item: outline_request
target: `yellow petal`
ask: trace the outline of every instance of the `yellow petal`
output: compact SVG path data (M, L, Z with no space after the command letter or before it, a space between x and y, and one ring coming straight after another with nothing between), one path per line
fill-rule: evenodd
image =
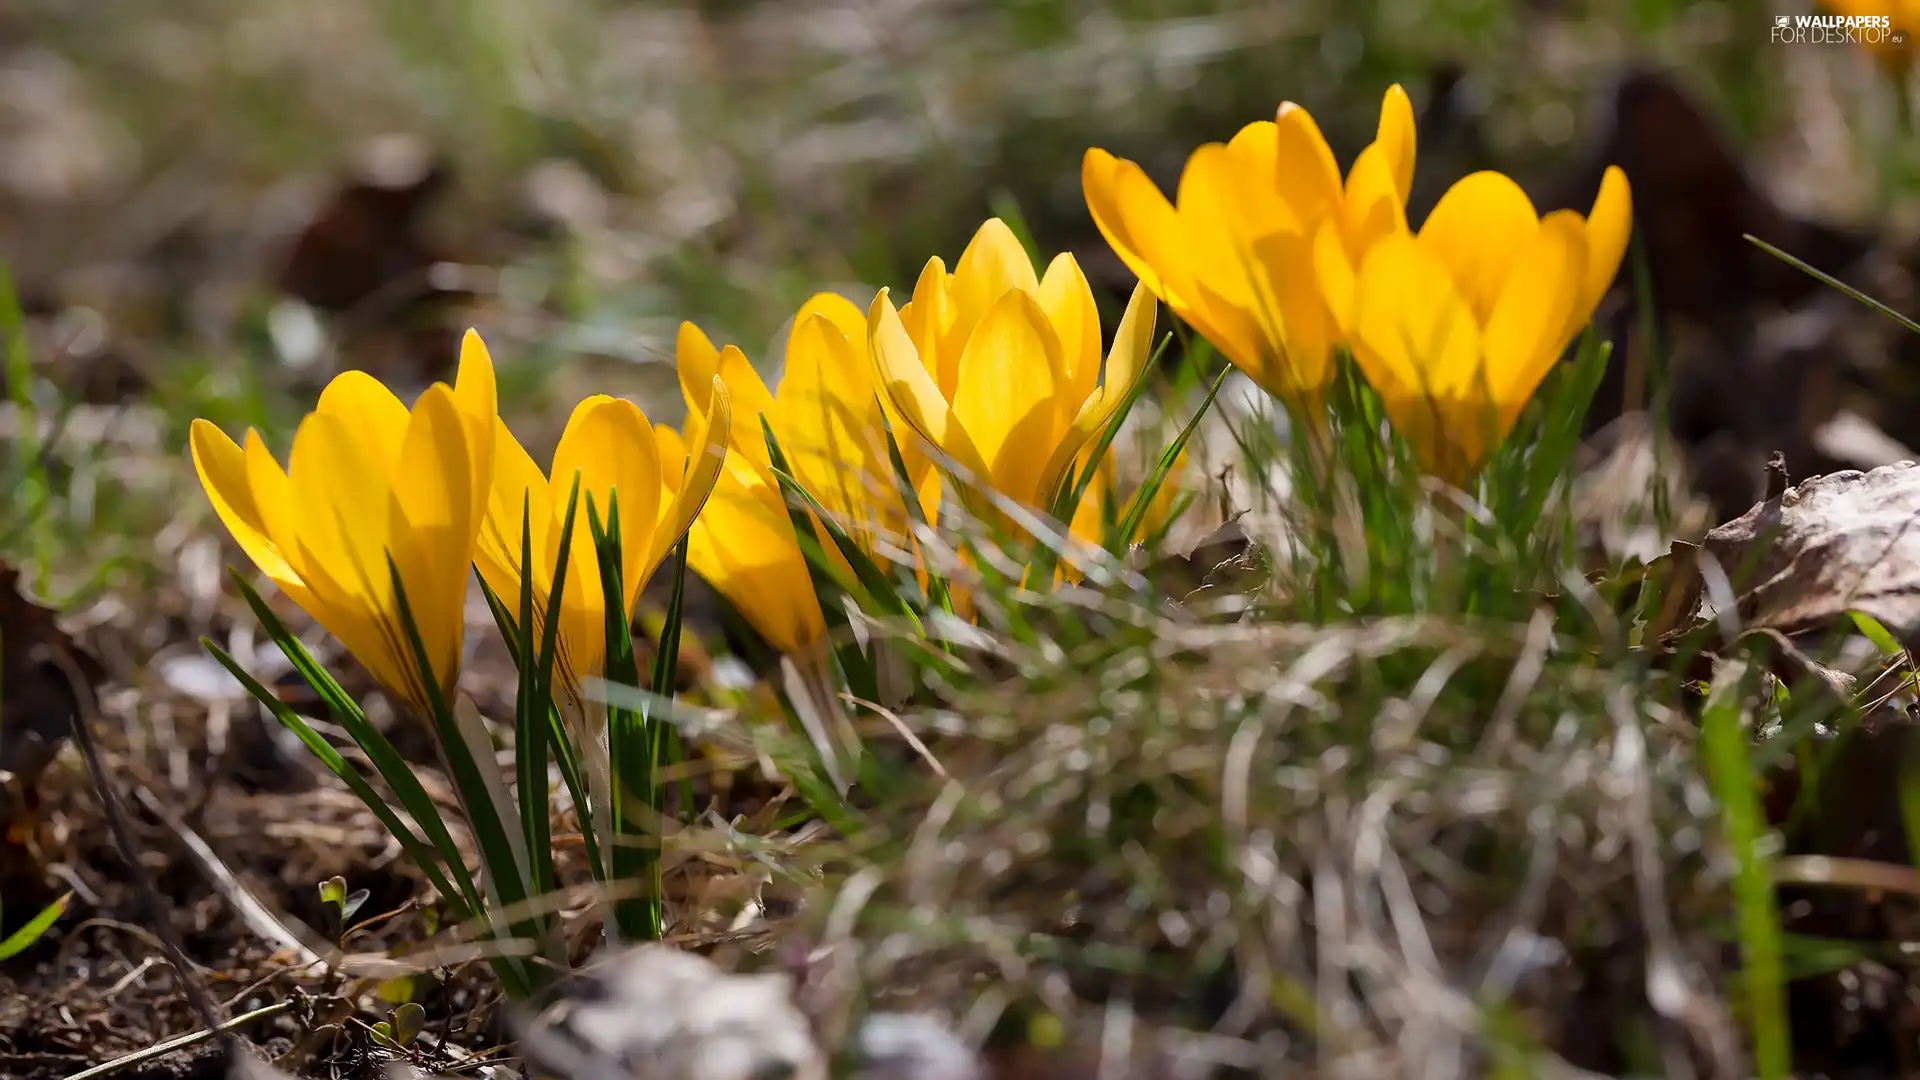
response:
M910 301L898 313L922 365L944 395L950 395L957 368L959 349L956 345L943 360L942 344L948 340L957 317L957 311L952 294L952 281L941 259L937 256L929 259L917 281Z
M1103 384L1080 408L1067 433L1053 452L1037 484L1037 497L1042 503L1050 501L1069 465L1086 445L1097 440L1147 372L1157 316L1157 301L1143 284L1136 287L1116 332L1112 348L1108 356Z
M657 567L684 537L710 496L718 476L728 459L727 433L735 423L728 385L717 377L713 381L703 423L688 425L687 440L691 452L685 459L669 459L661 463L663 471L672 472L684 460L684 477L662 515L660 525L654 535L651 551L632 589L636 594Z
M1446 266L1405 233L1382 238L1363 262L1356 285L1353 354L1368 381L1380 394L1395 428L1412 444L1430 471L1454 480L1479 459L1486 440L1482 437L1484 395L1474 389L1480 385L1481 337L1471 311L1455 290Z
M1285 340L1277 306L1267 301L1259 266L1252 250L1253 233L1248 229L1242 176L1234 159L1222 144L1206 144L1195 150L1184 167L1175 199L1195 271L1196 306L1217 317L1219 307L1231 308L1258 326L1263 342L1271 346Z
M1225 173L1230 182L1225 188L1237 219L1237 231L1256 237L1286 229L1297 229L1300 224L1294 208L1275 187L1274 179L1284 166L1280 155L1297 151L1297 147L1283 145L1282 126L1269 121L1256 121L1245 126L1226 144L1224 158L1229 163Z
M798 546L788 510L776 487L744 462L730 462L720 473L713 491L689 536L689 564L731 603L768 642L783 652L794 652L825 635L825 626L808 568Z
M1583 220L1570 210L1548 214L1528 248L1523 252L1484 332L1486 386L1497 408L1501 423L1497 435L1502 438L1567 343L1567 328L1586 283L1587 239Z
M1612 285L1627 247L1633 221L1630 187L1626 175L1616 166L1609 166L1605 171L1601 187L1586 222L1587 240L1586 277L1575 315L1582 326Z
M1309 234L1287 231L1263 237L1253 251L1261 266L1273 303L1279 311L1284 334L1281 346L1281 363L1270 366L1282 369L1283 394L1290 397L1316 394L1332 377L1331 349L1339 331L1315 277L1313 242Z
M617 498L621 527L622 557L621 576L629 611L639 590L640 580L653 546L653 531L660 515L662 480L657 444L646 417L634 403L600 394L583 401L576 409L555 451L551 482L563 493L578 473L582 491L575 536L588 538L585 553L590 561L594 556L586 511L589 497L604 527L610 521L610 510ZM585 566L579 576L583 585L594 591L601 589L597 567Z
M477 332L469 328L463 338L454 391L456 403L467 427L468 446L473 449L471 506L483 507L487 504L492 472L492 454L495 438L494 425L498 415L498 395L496 374L489 352Z
M1276 151L1273 174L1281 202L1291 210L1293 220L1288 227L1295 229L1310 229L1336 206L1341 196L1341 183L1338 165L1319 128L1306 110L1290 102L1281 105L1275 120Z
M845 523L856 535L879 518L884 493L893 490L891 458L886 451L880 413L872 388L872 376L862 351L825 317L813 314L794 326L788 348L789 369L780 387L779 435L794 476L830 510L849 519Z
M687 460L687 445L680 432L667 425L656 424L653 429L659 460L661 464L662 490L670 497L678 493L684 486L684 464ZM694 426L695 420L689 419L689 430Z
M923 365L899 315L893 307L886 289L882 289L869 310L867 334L870 358L879 390L897 413L921 438L953 459L963 469L983 478L991 474L968 432L952 417L952 408Z
M1120 259L1137 278L1178 311L1187 300L1184 291L1188 278L1182 246L1182 228L1174 207L1135 163L1115 157L1102 149L1092 148L1083 157L1082 180L1084 197L1097 228Z
M1378 142L1364 149L1349 174L1341 210L1342 233L1351 259L1363 258L1367 248L1381 237L1390 233L1406 231L1403 197L1396 188L1390 161L1384 148Z
M1098 308L1087 280L1071 254L1061 253L1052 261L1038 288L1038 301L1059 342L1067 379L1066 395L1076 407L1092 393L1100 377L1100 356L1101 340Z
M398 457L409 418L408 409L389 389L364 371L350 370L335 376L323 390L316 405L315 413L332 417L362 432L362 437L383 469L390 471Z
M417 707L424 705L410 649L396 615L387 559L391 477L377 462L378 454L361 434L335 416L316 412L304 418L295 435L288 470L291 487L300 494L294 504L301 566L309 586L328 609L322 623L390 690Z
M1338 333L1344 339L1352 334L1354 292L1356 284L1356 270L1350 259L1338 222L1329 220L1322 223L1314 239L1314 274Z
M475 563L484 582L517 613L522 580L523 528L536 564L532 589L541 604L551 591L552 567L548 553L559 545L553 527L555 511L547 478L505 425L496 416L492 451L493 475L484 519L475 545Z
M392 556L434 677L444 694L452 689L459 667L474 530L470 457L466 424L450 388L436 383L416 403L405 435L399 467L394 477L389 507Z
M1530 200L1514 181L1498 172L1484 171L1471 174L1455 183L1441 198L1418 233L1421 246L1445 266L1477 319L1483 321L1489 316L1509 273L1538 228L1538 219Z
M304 583L273 538L253 495L245 452L212 422L197 418L190 427L190 449L201 482L213 509L250 560L277 585L303 587ZM249 431L249 441L257 441L257 435Z
M978 322L962 357L951 413L989 465L990 474L973 480L988 483L1003 494L1030 505L1037 501L1039 478L1066 425L1066 377L1059 344L1046 322L1046 316L1030 293L1014 291L1003 294Z
M243 446L247 479L259 519L267 537L280 552L294 572L302 575L297 530L296 497L287 473L274 458L257 432L249 429Z
M815 315L823 317L851 341L860 341L864 338L866 321L865 314L851 300L837 293L823 292L815 295L803 304L796 315L795 322L796 326Z
M719 361L719 375L725 382L731 407L732 425L730 447L762 466L771 464L761 418L773 410L773 396L741 350L735 346L729 345L721 350Z
M720 353L707 336L692 322L683 322L678 330L675 354L676 369L690 418L699 414L708 399L708 388L713 378L721 374Z
M1011 289L1036 294L1039 286L1031 259L1010 228L998 218L989 218L976 232L955 266L952 283L953 297L959 317L954 331L964 335L966 324L978 322L990 307Z
M1380 146L1402 205L1410 196L1416 156L1416 123L1409 97L1399 84L1394 84L1385 92L1374 145Z
M337 416L316 411L303 419L295 434L287 470L293 489L300 494L294 505L302 566L315 589L348 599L367 614L392 613L390 579L387 565L388 531L391 525L388 500L393 476L363 433L341 421Z

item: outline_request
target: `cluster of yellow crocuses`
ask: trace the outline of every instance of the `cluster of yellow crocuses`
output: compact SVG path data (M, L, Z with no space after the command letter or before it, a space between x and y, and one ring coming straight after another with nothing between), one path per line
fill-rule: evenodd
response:
M1348 350L1428 469L1449 480L1462 481L1483 465L1613 281L1628 241L1632 214L1627 179L1610 167L1589 216L1558 210L1541 217L1520 187L1502 174L1478 171L1445 192L1417 233L1407 226L1405 206L1413 180L1416 140L1411 103L1397 85L1386 93L1374 142L1361 152L1344 179L1315 122L1304 109L1284 103L1273 122L1249 123L1229 143L1204 145L1189 158L1171 205L1137 166L1096 149L1085 155L1082 184L1096 225L1130 269L1181 317L1272 395L1311 407L1334 375L1334 349Z
M1463 481L1484 463L1614 280L1632 216L1626 177L1610 169L1589 216L1561 210L1541 216L1510 178L1484 171L1456 182L1416 233L1405 221L1417 147L1411 103L1397 85L1386 93L1376 137L1344 177L1312 117L1295 105L1191 155L1171 204L1135 164L1089 150L1082 178L1093 221L1140 282L1113 333L1104 336L1092 290L1071 254L1038 269L1005 223L988 220L952 269L932 258L903 305L883 289L866 312L834 293L814 296L795 317L778 386L770 390L737 347L718 348L691 323L680 331L675 357L689 415L684 431L653 424L630 402L598 395L579 404L544 474L500 420L491 360L476 334L466 338L454 387L436 384L409 409L369 375L349 371L331 383L297 432L285 471L250 430L242 447L204 420L192 427L193 458L215 509L250 559L415 708L449 692L458 669L469 564L501 597L517 597L527 572L542 603L550 591L569 493L576 481L602 517L618 492L626 605L684 536L690 563L784 652L803 652L823 639L825 624L764 434L771 430L793 478L871 556L900 555L914 510L936 522L945 497L988 515L1006 501L1040 511L1085 460L1146 373L1159 299L1258 384L1295 407L1316 408L1342 349L1351 354L1428 470ZM559 613L561 684L572 687L601 668L606 610L590 532L576 527ZM432 671L418 669L399 610L394 582L401 583ZM1086 503L1071 529L1097 540ZM537 566L521 566L523 514Z

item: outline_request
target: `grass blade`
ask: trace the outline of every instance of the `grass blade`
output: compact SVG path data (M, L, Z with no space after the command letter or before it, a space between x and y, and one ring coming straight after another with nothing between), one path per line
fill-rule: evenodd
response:
M1767 838L1764 811L1756 782L1748 738L1741 722L1741 704L1746 668L1739 664L1715 680L1702 714L1702 750L1728 843L1735 855L1736 867L1733 885L1739 940L1744 961L1743 981L1746 994L1747 1018L1754 1040L1757 1074L1765 1080L1785 1080L1792 1066L1786 1001L1782 933Z
M1154 468L1134 496L1118 528L1107 536L1105 545L1108 551L1117 555L1122 554L1140 529L1152 504L1180 456L1194 435L1200 423L1212 406L1232 369L1227 367L1215 379L1205 398L1176 438L1162 453Z
M455 890L444 875L441 855L414 831L346 758L302 717L240 666L234 658L212 640L202 637L202 645L265 708L290 731L370 809L455 912L456 920L463 922L472 917L471 896Z
M311 689L315 691L373 765L374 769L440 853L469 910L476 913L484 909L482 897L438 809L411 768L383 733L373 726L359 706L308 651L242 576L235 572L232 577L263 628Z

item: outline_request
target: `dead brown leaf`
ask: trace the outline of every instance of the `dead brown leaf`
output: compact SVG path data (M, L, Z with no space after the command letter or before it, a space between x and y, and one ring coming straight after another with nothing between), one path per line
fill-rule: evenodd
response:
M30 599L21 590L18 570L0 561L0 828L18 833L23 815L30 818L39 776L69 738L79 706L74 689L53 658L56 653L67 655L85 676L97 685L104 675L100 663L60 628L53 610Z
M1904 462L1866 472L1844 471L1813 478L1753 507L1744 515L1709 532L1702 547L1723 569L1737 599L1737 613L1743 624L1792 634L1831 627L1853 609L1875 618L1910 649L1920 640L1920 465Z

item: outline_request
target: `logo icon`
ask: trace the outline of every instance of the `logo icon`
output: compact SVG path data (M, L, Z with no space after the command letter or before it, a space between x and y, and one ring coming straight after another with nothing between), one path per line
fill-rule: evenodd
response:
M1774 25L1779 28L1788 28L1791 24L1791 17L1787 15L1780 15L1775 17Z

